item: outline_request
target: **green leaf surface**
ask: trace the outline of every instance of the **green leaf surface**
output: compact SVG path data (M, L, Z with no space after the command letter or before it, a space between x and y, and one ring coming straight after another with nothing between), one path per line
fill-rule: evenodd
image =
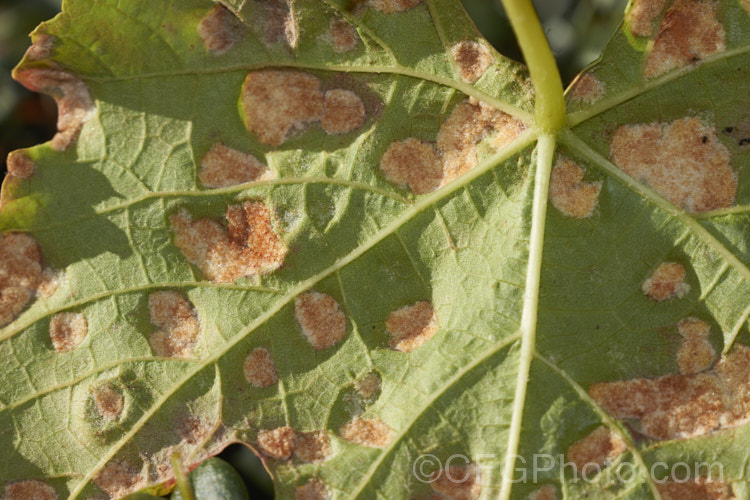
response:
M456 0L380 0L212 1L66 0L61 14L32 33L34 45L14 74L23 84L59 98L61 133L51 142L16 154L2 189L0 311L7 319L0 333L0 475L5 498L109 498L173 482L170 458L176 453L191 467L236 441L259 452L274 477L277 498L430 498L520 498L554 491L557 498L686 498L686 488L746 498L750 373L741 369L732 380L721 375L750 342L750 105L750 18L747 0L677 0L644 23L636 0L599 60L567 91L567 124L559 132L535 125L534 88L524 67L490 50ZM268 168L264 176L218 185L204 175L218 144L236 150L217 164L247 153ZM644 417L618 413L595 388L669 405L666 430ZM707 484L692 470L684 486L664 482L654 465L698 462L720 463L724 478ZM586 480L566 463L599 425L609 429L607 444L584 456L610 464ZM684 268L684 282L660 301L643 292L663 262ZM354 119L332 134L325 113L337 110L323 95L340 88L354 95ZM292 96L276 82L263 87L263 77L316 81L290 109L267 95ZM656 384L674 374L683 391L646 393L602 383L639 379ZM183 228L197 220L213 235L209 252L191 247ZM699 376L723 383L720 395L693 396ZM28 233L39 243L43 259L20 251L17 233ZM299 115L275 136L265 127L286 112ZM412 155L387 154L411 137ZM237 206L249 209L249 220L227 218ZM252 82L258 82L266 96L248 101ZM314 346L306 335L319 326L325 335ZM422 340L395 340L398 332L423 335ZM227 224L245 243L226 242ZM425 189L430 167L443 177ZM305 310L323 314L322 328ZM36 287L54 273L55 286ZM238 252L248 261L236 272ZM318 312L313 298L329 305Z

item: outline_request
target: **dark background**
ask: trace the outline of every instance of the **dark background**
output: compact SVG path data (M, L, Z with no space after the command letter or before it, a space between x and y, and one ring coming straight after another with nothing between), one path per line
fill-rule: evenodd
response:
M29 33L41 22L55 16L60 10L60 0L0 0L0 158L2 171L4 176L7 154L16 149L29 147L50 140L54 134L57 113L55 103L51 98L31 92L12 80L10 72L19 61L30 44ZM582 68L594 60L620 21L627 0L534 0L561 72L563 82L566 86ZM520 52L498 0L462 0L467 10L485 37L502 53L516 60L521 60ZM220 456L231 462L244 477L253 500L273 498L273 487L259 460L244 445L231 445Z

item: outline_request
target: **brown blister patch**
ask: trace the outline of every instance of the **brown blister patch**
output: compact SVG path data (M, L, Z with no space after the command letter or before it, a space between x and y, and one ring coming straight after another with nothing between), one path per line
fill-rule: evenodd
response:
M8 174L21 179L28 179L34 174L35 165L33 161L25 150L17 150L12 152L7 156L6 165Z
M285 142L291 133L321 119L324 108L324 98L320 88L320 80L312 75L297 71L262 70L251 72L245 80L242 96L245 118L248 129L256 135L260 142L267 145L278 146Z
M709 368L714 363L716 353L708 340L710 329L708 324L696 318L691 317L683 320L678 323L678 330L682 338L682 341L677 354L677 359L680 373L687 375L698 373Z
M547 485L543 486L529 495L528 500L557 500L557 489L552 485Z
M64 277L63 273L54 269L48 267L43 269L37 289L38 296L44 299L49 298L55 294L61 283Z
M472 464L460 466L450 466L434 472L430 478L430 485L432 490L451 500L473 500L479 497L482 490L482 486L478 468Z
M658 18L666 5L667 0L635 0L630 9L625 16L625 20L632 34L639 37L649 37L654 34L655 24Z
M334 18L330 20L327 38L333 48L334 52L339 53L344 53L355 49L359 42L360 38L358 32L351 24L344 20L339 18Z
M486 71L493 61L491 50L483 44L472 40L464 40L453 45L450 50L452 57L456 64L460 77L467 82L472 83L478 80Z
M389 181L397 184L406 185L416 194L423 194L433 191L472 169L478 163L476 145L491 133L496 133L492 143L493 147L500 148L510 143L525 130L525 126L507 114L470 98L456 106L447 120L441 125L437 138L436 147L413 138L391 144L381 160L381 167Z
M594 213L602 186L602 181L588 183L583 181L585 170L569 158L559 157L551 172L549 191L549 199L553 206L566 216L578 218L588 218Z
M297 458L305 462L321 462L329 458L332 452L330 438L326 431L315 431L311 432L298 433L294 453Z
M354 92L342 89L333 89L326 92L324 96L324 111L321 120L321 125L323 129L327 134L336 135L346 134L359 128L363 125L365 118L365 110L363 102Z
M263 430L259 431L257 438L258 445L261 451L266 455L273 458L281 460L286 460L290 458L295 448L297 441L297 436L295 431L290 427L285 426L270 430Z
M206 50L218 55L228 52L235 44L239 39L241 24L235 15L228 9L222 5L217 4L200 21L198 27L198 32L204 43Z
M42 269L42 257L41 250L32 236L22 233L5 233L0 236L0 326L4 326L14 320L24 309L34 296L41 281Z
M207 421L196 415L185 415L176 423L175 430L178 436L186 443L190 445L194 445L203 442L210 434L214 426Z
M621 126L614 132L610 144L610 157L615 164L633 178L648 185L671 202L689 212L696 213L733 206L737 190L737 178L730 165L730 153L717 137L716 131L697 118L687 117L668 123L637 124Z
M385 321L385 325L390 337L389 344L391 348L403 352L411 352L425 343L435 334L438 328L437 316L432 305L429 301L420 301L411 306L404 307L391 313Z
M711 370L691 375L669 375L653 379L640 378L632 380L594 384L588 392L610 415L617 418L640 419L643 434L656 440L696 437L719 429L734 427L750 420L750 348L736 344L731 352L721 358Z
M326 484L316 478L313 478L305 484L296 488L295 489L294 500L326 500L330 497L326 486Z
M605 88L605 84L598 79L591 73L585 73L580 75L574 82L570 92L570 95L573 100L588 103L592 103L600 99L604 93Z
M249 353L244 362L244 374L247 381L254 386L260 388L268 387L278 382L278 377L275 364L268 350L259 346Z
M651 299L659 302L677 297L682 299L690 290L690 286L685 282L686 272L683 266L677 263L671 262L664 262L644 281L641 288L642 292Z
M329 295L316 292L307 292L295 298L295 316L305 337L316 351L331 347L343 339L346 333L346 318L335 299Z
M52 344L55 350L59 353L72 351L84 340L88 332L88 324L85 316L80 313L60 313L53 316L50 322L49 328L49 332Z
M698 477L691 480L683 481L676 481L656 482L657 488L661 496L662 500L728 500L736 498L732 490L731 485L722 481L711 480L702 477Z
M94 483L112 498L119 498L142 488L146 486L146 478L142 472L131 465L120 460L111 460L94 478Z
M200 327L197 313L190 302L180 293L173 291L161 291L150 294L148 302L151 322L159 329L151 335L149 341L154 353L158 356L186 358L191 356L200 331Z
M226 213L227 227L226 231L215 221L207 219L194 220L184 209L169 218L175 234L175 243L187 260L197 266L210 281L221 283L230 283L241 277L250 277L276 269L282 264L287 252L286 246L273 229L270 212L264 203L257 201L247 201L241 205L229 206Z
M367 0L367 5L376 9L382 12L390 14L391 13L404 12L414 7L422 1L420 0Z
M34 68L19 71L15 77L32 91L47 93L56 100L58 109L58 117L57 124L58 132L53 138L50 143L53 149L60 151L67 149L77 137L84 123L94 115L95 111L94 102L85 83L79 78L68 72L56 69Z
M620 435L614 433L608 428L604 426L599 426L592 432L582 439L572 444L567 451L567 460L575 464L576 468L586 474L590 473L592 468L597 471L600 466L605 466L609 465L619 456L623 454L627 451L627 446Z
M116 387L108 383L103 384L92 388L92 396L95 408L98 414L103 418L107 420L117 420L120 416L124 408L124 398L120 390Z
M253 22L257 23L257 27L260 28L262 38L266 45L272 45L282 42L290 49L294 49L297 47L299 35L297 17L293 7L294 0L255 0L254 3L261 11L254 17Z
M378 448L383 448L389 444L392 438L392 431L381 419L371 419L355 418L340 428L339 435L345 440L357 444L369 447Z
M713 0L683 0L674 4L667 13L658 32L644 69L644 77L653 78L682 67L711 55L723 52L726 48L726 33L723 25L717 18L718 1Z
M437 149L440 153L443 165L444 174L443 185L448 183L467 172L476 166L478 162L476 150L476 144L492 133L496 134L492 141L493 147L500 148L510 143L524 131L526 126L506 113L470 98L455 107L448 119L441 125L437 138Z
M272 174L269 168L252 155L241 152L219 143L212 146L201 161L201 170L199 174L199 179L206 187L220 188L272 178Z
M42 60L51 57L53 48L56 40L54 36L45 33L41 33L33 36L33 43L27 50L24 56L25 59L36 61Z
M355 389L361 398L367 400L372 399L380 389L381 383L380 377L375 373L368 373L360 379L354 382Z
M39 480L23 480L9 483L5 485L4 492L1 500L57 500L58 496L53 487Z
M416 194L424 194L436 190L442 183L444 174L440 160L433 146L413 138L402 141L392 143L386 151L381 160L381 167L387 179L395 184L408 186Z

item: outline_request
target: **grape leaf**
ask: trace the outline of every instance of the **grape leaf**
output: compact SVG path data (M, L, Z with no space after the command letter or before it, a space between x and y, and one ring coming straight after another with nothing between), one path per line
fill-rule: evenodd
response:
M58 99L60 132L50 143L11 154L2 196L0 378L0 466L5 498L115 498L146 487L161 492L173 482L171 459L176 452L191 468L232 442L244 442L260 454L273 474L278 498L470 498L583 497L669 498L742 496L750 402L748 362L750 292L748 56L750 29L747 0L634 1L600 60L578 77L567 93L567 126L555 133L534 124L534 88L524 67L492 51L455 0L251 0L156 2L67 0L60 16L40 26L15 78ZM677 464L718 464L724 475L692 469L668 476Z

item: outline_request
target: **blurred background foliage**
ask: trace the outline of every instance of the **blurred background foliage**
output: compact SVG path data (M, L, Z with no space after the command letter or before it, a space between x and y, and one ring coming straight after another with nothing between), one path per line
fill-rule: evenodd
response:
M11 151L48 141L55 134L56 106L51 98L30 92L11 79L10 72L19 61L30 44L28 34L41 22L51 18L59 12L61 0L0 0L0 161L4 173L6 156ZM558 63L564 84L568 84L580 70L597 58L602 48L620 22L627 0L534 0L535 5ZM498 0L462 0L466 9L484 36L502 53L516 60L522 59L507 19ZM245 479L252 499L257 500L274 497L272 484L259 459L243 445L231 445L220 456L233 464Z

